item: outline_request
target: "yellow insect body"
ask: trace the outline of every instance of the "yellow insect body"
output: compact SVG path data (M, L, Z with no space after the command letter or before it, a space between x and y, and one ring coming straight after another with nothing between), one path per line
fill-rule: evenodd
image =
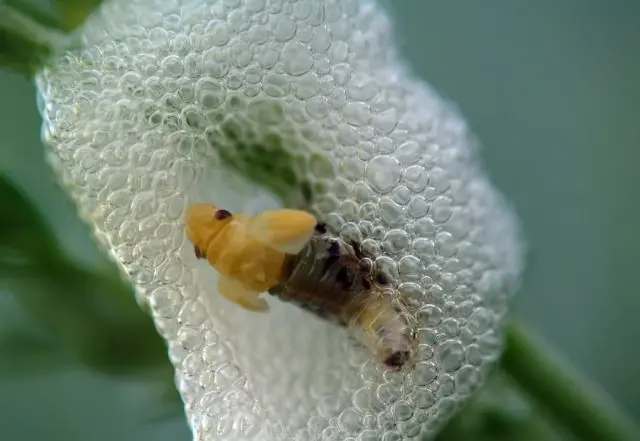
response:
M218 289L223 296L247 309L255 311L267 311L268 303L258 296L280 282L284 260L287 253L296 253L304 246L314 232L316 221L311 214L297 210L270 210L251 218L241 214L232 214L211 204L196 204L189 209L186 218L186 230L189 240L193 243L196 254L199 258L205 258L220 274Z

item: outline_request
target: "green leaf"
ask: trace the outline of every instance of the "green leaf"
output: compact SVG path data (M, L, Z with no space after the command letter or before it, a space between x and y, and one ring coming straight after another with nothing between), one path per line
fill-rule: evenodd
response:
M20 305L77 357L79 361L96 370L111 375L135 375L148 370L152 370L168 362L166 348L162 339L156 332L151 319L136 303L131 287L116 279L99 274L95 274L66 262L56 262L50 261L38 265L30 264L13 265L8 271L7 264L0 266L2 277L0 283L12 293Z
M41 4L37 5L27 0L4 0L0 5L0 68L11 70L26 76L30 77L43 67L51 56L58 50L69 44L71 40L69 34L84 22L93 11L101 4L103 0L53 0L54 10L47 10Z
M13 267L24 265L28 262L36 262L53 259L59 255L60 251L56 239L52 230L21 191L6 177L0 175L0 203L4 209L0 219L0 275Z
M580 440L589 441L631 441L640 439L640 428L619 409L603 392L599 391L576 371L558 359L550 348L535 337L533 331L520 322L513 321L505 328L507 347L501 362L501 369L522 391L531 401L535 403L559 426L570 432Z
M513 389L500 369L496 369L485 386L445 427L437 436L436 441L558 441L566 439L554 430L546 421L543 415Z
M5 378L9 376L17 378L39 374L46 374L58 371L69 366L73 362L68 353L53 340L37 333L30 329L16 329L8 331L4 330L0 336L0 372Z
M50 46L31 40L26 36L18 34L12 30L0 28L0 67L17 72L25 76L32 76L46 61L51 56L52 50Z
M46 28L52 29L63 30L67 31L72 29L67 29L58 17L54 9L48 8L40 0L39 2L26 0L3 0L2 6L8 8L12 13L17 13L23 17L27 17L31 20Z
M135 375L169 367L166 345L155 329L151 317L136 303L133 288L119 277L115 267L104 273L97 273L77 265L61 252L53 233L33 206L15 186L5 177L0 177L0 203L4 209L0 219L0 287L12 293L20 306L57 340L57 344L85 365L104 373L112 375Z
M173 417L182 412L182 403L175 388L173 368L169 362L165 343L156 331L151 317L136 303L132 287L120 278L120 274L113 264L103 272L92 271L76 264L63 254L51 228L20 189L5 176L0 176L0 205L4 208L0 220L0 289L13 295L17 303L35 323L20 323L6 326L0 333L0 372L6 375L20 376L47 373L76 364L81 364L105 375L156 383L159 387L158 406L150 410L149 419Z
M53 3L63 22L65 27L70 30L80 26L95 9L100 6L103 0L53 0Z

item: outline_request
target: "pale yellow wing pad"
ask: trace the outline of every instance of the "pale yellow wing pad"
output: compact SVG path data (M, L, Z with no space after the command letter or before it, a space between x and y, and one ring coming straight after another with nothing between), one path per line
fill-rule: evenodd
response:
M283 209L279 210L271 210L261 213L250 219L249 224L249 233L259 241L279 251L289 254L298 254L307 243L313 234L317 221L315 217L309 213L301 210Z
M221 274L228 274L232 273L236 266L242 262L247 234L246 226L243 220L239 219L231 222L219 233L215 239L211 241L207 250L207 254L210 264L218 269Z
M255 292L248 290L239 282L221 275L217 285L220 294L232 302L248 310L256 312L266 312L269 308L268 303L264 299L259 297L260 293Z

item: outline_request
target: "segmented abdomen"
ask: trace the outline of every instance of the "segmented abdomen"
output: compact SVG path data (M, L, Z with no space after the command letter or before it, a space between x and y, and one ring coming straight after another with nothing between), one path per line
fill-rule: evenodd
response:
M283 268L283 282L268 291L283 301L292 303L324 319L328 320L345 327L355 309L363 305L369 294L371 283L367 279L370 273L362 270L359 259L348 245L340 240L323 235L314 235L300 254L286 257Z
M318 316L341 326L349 326L356 334L361 342L368 346L383 363L393 369L402 369L411 361L413 352L413 333L400 307L394 305L388 292L373 284L374 274L371 270L371 265L366 263L358 250L338 239L332 239L324 235L316 235L298 255L287 257L283 263L283 281L268 292L286 302L290 302Z

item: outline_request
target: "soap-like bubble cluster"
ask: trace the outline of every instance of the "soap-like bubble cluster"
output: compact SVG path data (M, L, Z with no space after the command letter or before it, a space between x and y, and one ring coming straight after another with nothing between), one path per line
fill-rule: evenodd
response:
M196 440L303 440L390 441L432 436L486 379L488 369L501 352L500 325L518 281L522 263L517 221L480 168L475 140L460 116L427 85L412 76L394 49L388 17L375 2L358 0L112 0L81 31L82 47L62 54L38 76L44 138L49 148L51 164L99 239L132 280L142 301L149 303L159 331L169 343L169 355ZM216 272L196 259L182 229L186 205L207 200L235 211L276 205L275 193L285 205L308 208L343 237L361 241L363 250L376 256L375 264L389 275L417 321L418 357L415 369L408 374L386 372L345 331L270 297L271 313L262 315L244 311L216 293Z

